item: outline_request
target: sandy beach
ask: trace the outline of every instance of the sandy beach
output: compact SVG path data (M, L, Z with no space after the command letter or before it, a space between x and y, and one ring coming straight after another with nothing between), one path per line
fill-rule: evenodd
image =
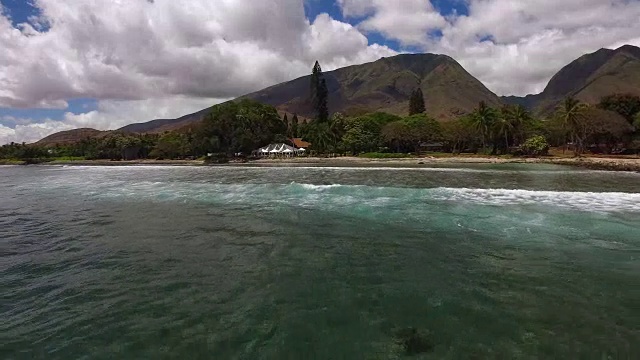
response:
M522 163L533 164L537 163L576 166L599 170L624 171L633 171L640 172L640 158L624 157L619 157L615 158L609 157L552 157L530 158L514 158L471 156L433 157L426 156L418 158L380 159L374 159L354 157L319 158L264 159L258 160L251 163L262 164L304 164L349 165L387 165L391 166L406 165L417 166L435 164L493 164Z
M245 165L249 166L256 165L260 166L297 165L340 166L418 166L457 164L496 164L519 163L534 164L538 163L545 164L553 164L582 167L597 170L624 171L640 172L640 158L636 157L558 157L554 156L535 158L513 158L482 156L424 156L424 157L389 159L377 159L354 157L305 157L281 159L263 159L246 162L239 162L233 161L225 165ZM48 165L97 166L134 166L157 165L184 166L204 166L208 164L201 160L146 160L122 161L100 160L53 161L42 164Z

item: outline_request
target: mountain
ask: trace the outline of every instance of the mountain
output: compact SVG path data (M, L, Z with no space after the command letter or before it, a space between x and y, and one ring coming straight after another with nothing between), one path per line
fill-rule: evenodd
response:
M407 115L410 93L419 86L424 92L427 112L438 119L446 120L472 111L480 101L496 106L500 104L500 99L453 59L445 55L427 54L404 54L364 64L351 66L324 73L329 91L329 112L341 112L351 115L373 112L378 110L401 115ZM310 92L310 75L290 81L241 97L256 100L276 107L282 117L286 112L290 118L296 113L302 119L313 117L312 108L308 100ZM131 133L158 133L180 129L201 121L210 109L203 110L175 119L160 119L128 125L115 131ZM87 137L87 129L79 129L51 135L36 143L46 145L79 141ZM92 129L97 134L101 133Z
M447 120L472 111L481 100L492 106L498 106L503 103L520 104L541 115L550 114L565 97L573 96L587 103L597 103L601 97L615 93L629 93L640 96L640 48L628 44L614 50L604 49L582 56L560 70L550 81L542 93L523 97L512 96L499 98L465 70L460 64L448 56L433 54L404 54L382 59L369 63L351 66L324 73L329 92L329 112L342 112L348 115L354 115L376 111L383 111L400 115L407 114L410 94L419 85L425 96L427 113L439 120ZM281 115L297 113L300 118L313 117L312 108L309 101L310 85L310 76L306 76L274 86L244 96L276 107ZM128 125L115 131L134 133L160 133L184 128L201 121L210 109L203 110L175 119L159 119L148 122ZM72 142L86 138L90 131L100 134L96 129L78 129L51 135L37 144L50 144Z
M403 54L360 65L355 65L324 73L329 93L329 109L331 113L340 112L350 115L376 111L383 111L399 115L407 115L409 98L413 90L420 87L424 93L427 113L438 119L446 120L472 111L481 100L491 105L499 105L501 100L478 80L472 76L458 63L448 56L431 54ZM309 100L310 88L310 75L289 81L245 96L274 106L280 110L312 117L312 108Z
M37 145L48 146L52 146L58 144L62 145L75 143L92 137L96 137L108 133L107 131L102 131L94 129L88 128L79 128L55 133L44 138L35 143Z
M142 123L131 124L118 129L117 131L129 133L162 133L166 131L170 131L182 128L200 120L209 112L209 107L192 114L186 115L176 119L158 119Z
M138 133L155 134L182 129L190 125L200 121L210 109L202 109L204 110L175 119L158 119L142 123L134 123L112 131L104 131L88 128L84 128L76 129L55 133L44 138L35 143L36 145L51 146L58 144L62 145L77 142L92 137L96 137L103 136L111 132Z
M550 114L563 99L569 96L573 96L586 103L593 104L598 103L602 97L616 93L628 93L640 96L640 48L630 45L626 45L614 50L601 49L593 53L584 55L566 66L553 76L542 93L523 97L517 97L511 96L502 98L506 103L521 104L542 115Z

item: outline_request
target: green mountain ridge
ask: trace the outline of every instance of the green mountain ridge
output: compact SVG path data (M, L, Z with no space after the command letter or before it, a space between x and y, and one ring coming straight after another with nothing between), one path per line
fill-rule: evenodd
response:
M351 66L324 73L329 91L329 112L341 112L347 115L383 110L396 115L407 115L410 93L420 86L424 94L427 113L437 119L446 120L472 111L481 100L491 105L499 105L501 100L453 59L445 55L427 54L404 54L385 58L366 64ZM293 80L244 96L274 106L280 110L309 117L313 115L309 98L310 90L309 83L310 75Z

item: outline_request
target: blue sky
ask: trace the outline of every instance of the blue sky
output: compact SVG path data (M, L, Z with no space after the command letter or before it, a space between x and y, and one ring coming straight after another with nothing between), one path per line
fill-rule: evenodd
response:
M305 3L305 13L309 19L315 19L318 14L327 13L333 18L340 21L349 23L355 26L364 18L357 18L343 17L340 8L336 2L332 0L307 0ZM447 16L455 13L461 15L468 15L468 9L464 0L432 0L431 2L441 15ZM376 43L388 46L393 49L399 51L420 52L420 49L410 46L402 47L398 41L386 38L379 33L375 32L367 32L366 35L370 43Z
M2 3L9 13L13 21L14 25L19 23L26 22L30 16L38 15L38 10L31 5L31 1L27 0L3 0Z
M640 45L640 0L353 0L238 0L223 2L208 0L99 0L40 0L33 6L34 0L0 0L4 10L0 20L0 44L0 143L11 141L32 141L53 132L79 127L114 129L135 122L177 117L229 99L307 74L314 61L319 60L325 70L372 61L401 52L432 52L450 55L489 89L499 95L523 95L540 92L554 73L578 57L603 47L614 48L625 44ZM40 26L18 26L39 15L45 23Z
M66 112L71 112L77 114L95 110L98 102L94 99L68 99L68 109L44 109L14 108L0 107L0 124L7 126L14 126L13 122L7 118L25 119L29 119L36 123L46 119L61 120ZM30 17L39 15L39 10L33 6L31 0L0 0L0 2L4 7L4 11L10 18L14 26L28 21Z

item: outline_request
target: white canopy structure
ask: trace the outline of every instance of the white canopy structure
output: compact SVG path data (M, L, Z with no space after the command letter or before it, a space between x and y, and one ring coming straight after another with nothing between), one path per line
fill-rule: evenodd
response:
M292 156L300 154L305 152L305 149L298 149L292 146L282 143L275 144L271 144L267 146L254 151L256 154L263 156L276 156L280 155L285 156Z

